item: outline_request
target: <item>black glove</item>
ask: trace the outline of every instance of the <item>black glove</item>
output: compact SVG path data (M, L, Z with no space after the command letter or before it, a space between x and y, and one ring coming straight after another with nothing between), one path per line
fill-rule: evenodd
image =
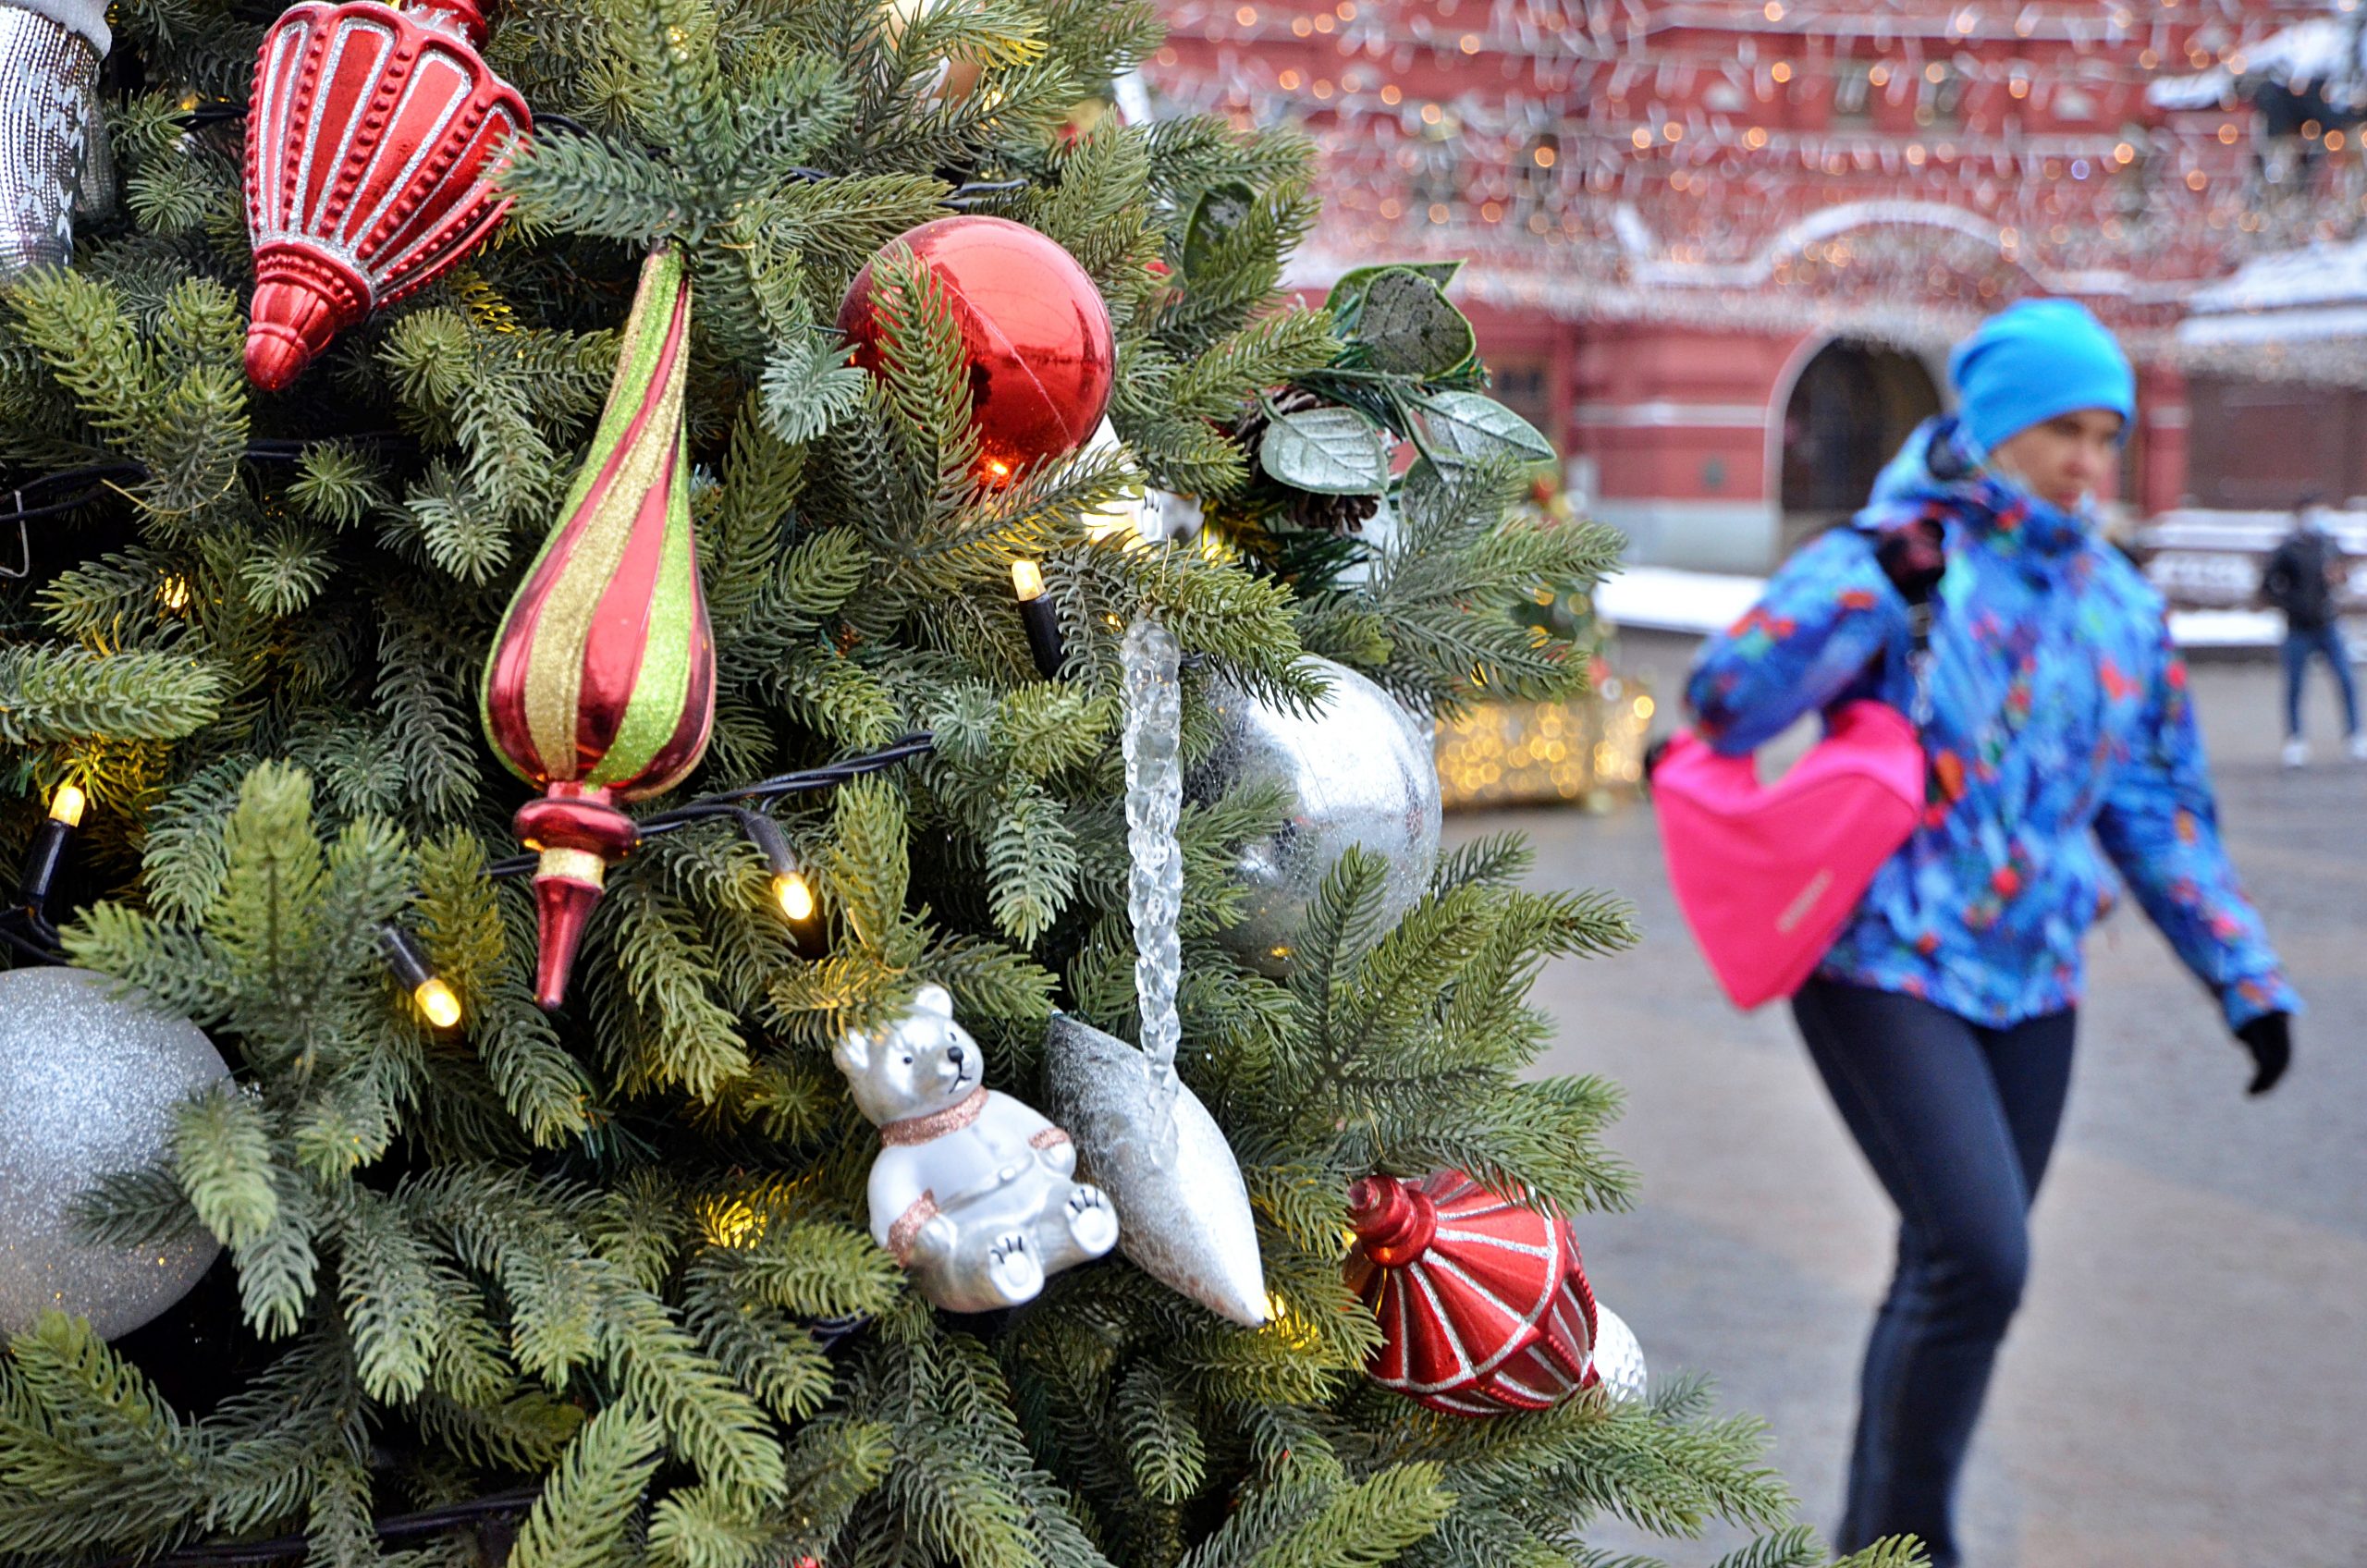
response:
M2287 1070L2292 1055L2290 1015L2281 1011L2256 1016L2236 1031L2238 1041L2252 1057L2256 1065L2254 1075L2246 1092L2250 1096L2262 1096L2273 1088Z
M1919 517L1884 532L1876 543L1876 561L1906 601L1913 606L1929 601L1947 567L1943 525Z

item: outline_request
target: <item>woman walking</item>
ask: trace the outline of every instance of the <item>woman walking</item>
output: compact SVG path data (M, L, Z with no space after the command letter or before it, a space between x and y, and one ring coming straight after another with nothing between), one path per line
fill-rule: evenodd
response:
M2091 494L2113 469L2134 407L2134 374L2116 343L2082 306L2028 301L1990 319L1951 358L1960 413L1918 430L1856 521L1804 548L1772 579L1760 605L1703 651L1687 692L1704 740L1729 754L1752 751L1805 713L1874 696L1918 716L1929 771L1928 809L1912 837L1882 869L1793 1009L1807 1047L1842 1116L1901 1216L1895 1272L1867 1346L1840 1548L1895 1533L1921 1537L1937 1568L1958 1564L1951 1499L1995 1357L2030 1269L2027 1215L2054 1145L2068 1084L2084 933L2114 897L2099 843L2255 1060L2250 1093L2266 1091L2287 1065L2295 998L2223 851L2182 665L2168 643L2161 599L2095 530ZM1917 622L1928 629L1928 656L1913 655Z

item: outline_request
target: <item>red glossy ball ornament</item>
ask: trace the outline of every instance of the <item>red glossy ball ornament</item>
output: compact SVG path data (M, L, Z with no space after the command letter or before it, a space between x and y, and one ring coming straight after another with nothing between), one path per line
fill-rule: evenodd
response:
M1373 1380L1440 1411L1471 1417L1548 1408L1592 1382L1597 1307L1566 1219L1515 1204L1456 1170L1410 1183L1380 1174L1358 1181L1349 1192L1350 1220L1358 1239L1348 1262L1347 1281L1380 1320L1385 1338L1367 1366Z
M532 124L522 98L489 68L478 52L486 26L474 0L432 0L399 10L378 0L308 1L286 11L266 34L259 53L247 128L245 202L257 279L244 358L250 380L268 391L283 388L342 331L451 269L491 232L509 207L493 182Z
M989 216L962 214L920 225L890 244L908 248L951 303L970 369L974 424L980 443L975 475L982 484L1000 486L1034 464L1074 451L1094 433L1107 410L1114 380L1115 341L1107 308L1088 275L1058 243L1024 225ZM854 361L875 375L895 374L886 356L875 294L876 256L852 280L836 323L852 347Z

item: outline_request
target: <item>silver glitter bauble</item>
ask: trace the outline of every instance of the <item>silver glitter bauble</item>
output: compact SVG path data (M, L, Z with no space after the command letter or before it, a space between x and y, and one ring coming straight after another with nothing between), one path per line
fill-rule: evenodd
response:
M74 216L103 209L111 200L112 170L94 90L104 50L90 38L41 12L0 4L0 284L39 266L61 266L70 261Z
M1237 955L1270 976L1285 975L1322 881L1352 844L1381 856L1389 867L1380 909L1384 926L1394 925L1422 896L1436 860L1441 834L1441 789L1429 730L1383 690L1360 674L1329 660L1313 658L1330 686L1319 712L1303 717L1270 706L1233 687L1219 685L1210 695L1221 729L1218 746L1187 780L1187 798L1208 802L1242 785L1275 784L1286 790L1294 806L1275 832L1244 845L1236 872L1249 890L1244 918L1219 937Z
M1075 1141L1081 1171L1107 1192L1120 1217L1119 1248L1145 1273L1232 1321L1257 1328L1268 1319L1267 1295L1255 1223L1240 1169L1220 1129L1188 1086L1176 1082L1164 1118L1152 1065L1137 1047L1065 1014L1055 1013L1047 1034L1045 1077L1047 1109Z
M101 1336L113 1339L144 1324L182 1297L211 1265L220 1247L203 1230L135 1249L94 1244L80 1240L69 1213L75 1197L103 1175L153 1164L168 1157L178 1105L229 1074L222 1057L197 1025L137 998L110 997L108 981L85 970L43 966L0 973L0 1330L17 1332L50 1307L87 1317Z
M1614 1403L1643 1400L1647 1391L1647 1366L1641 1346L1623 1318L1598 1301L1596 1337L1590 1362L1606 1395Z

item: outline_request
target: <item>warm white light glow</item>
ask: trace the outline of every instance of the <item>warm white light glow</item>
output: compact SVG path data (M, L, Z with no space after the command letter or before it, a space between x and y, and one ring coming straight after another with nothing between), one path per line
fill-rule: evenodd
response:
M422 1015L432 1027L449 1030L460 1023L463 1011L460 1000L449 985L440 977L431 976L414 988L413 999Z
M791 871L777 875L773 880L776 900L784 916L792 922L802 922L810 918L816 911L816 901L810 886L801 872Z

